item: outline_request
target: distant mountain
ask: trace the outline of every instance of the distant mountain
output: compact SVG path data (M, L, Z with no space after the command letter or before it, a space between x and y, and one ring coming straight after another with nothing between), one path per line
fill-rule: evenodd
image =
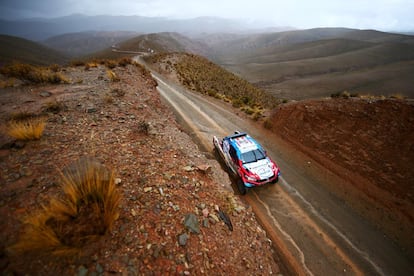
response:
M212 50L209 54L210 59L280 98L297 99L328 96L333 93L347 91L355 93L383 95L402 94L414 98L414 90L412 86L412 76L414 76L414 36L400 34L379 32L374 30L360 30L340 28L317 28L319 29L302 30L274 33L227 37L224 41L208 39L202 41L210 46Z
M59 64L63 64L68 62L68 57L61 53L38 43L28 40L16 37L4 35L0 35L0 65L6 63L14 61L39 65L49 65L54 63Z
M111 31L113 32L101 31L100 32L94 31L89 32L71 33L51 37L44 41L42 41L43 44L49 47L64 53L71 57L77 57L87 55L110 47L122 41L129 39L138 35L138 33L132 32L119 32Z
M44 40L54 36L63 34L90 31L130 31L140 33L177 32L189 35L194 34L224 32L244 32L252 28L251 26L236 20L225 19L213 17L202 17L191 19L172 19L157 17L127 16L110 16L106 15L94 16L76 15L47 19L35 19L17 20L13 21L9 20L0 20L0 33L10 35L17 36L36 41Z
M89 58L115 58L126 54L122 52L147 52L145 53L153 52L157 53L176 52L186 52L195 53L203 55L207 55L208 51L208 46L205 44L191 39L178 33L171 33L166 32L162 33L157 33L141 35L119 43L110 48L88 55Z

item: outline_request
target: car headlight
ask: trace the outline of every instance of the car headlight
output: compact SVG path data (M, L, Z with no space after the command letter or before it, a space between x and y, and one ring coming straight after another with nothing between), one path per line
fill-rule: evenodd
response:
M257 179L256 178L251 176L245 175L245 178L249 181L257 181Z

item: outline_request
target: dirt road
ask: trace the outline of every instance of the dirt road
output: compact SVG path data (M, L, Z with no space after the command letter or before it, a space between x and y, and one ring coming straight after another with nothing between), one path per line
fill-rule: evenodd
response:
M257 127L253 122L242 119L222 103L187 91L153 73L158 83L158 90L167 103L173 107L180 122L206 152L212 152L212 139L214 135L222 137L237 130L246 131L254 137L267 149L269 154L281 166L282 174L278 185L270 185L250 190L244 198L253 208L258 218L266 229L278 252L293 274L316 275L413 275L414 271L412 263L388 237L369 224L337 198L322 188L321 181L333 181L331 174L303 157L278 138ZM222 181L231 189L232 184L228 179Z

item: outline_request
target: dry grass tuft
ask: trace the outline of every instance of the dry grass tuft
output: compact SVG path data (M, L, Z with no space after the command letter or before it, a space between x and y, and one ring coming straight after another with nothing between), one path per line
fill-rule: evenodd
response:
M8 77L12 77L23 80L33 83L49 83L56 84L65 83L69 83L69 80L65 76L58 72L55 72L56 68L54 67L50 68L44 67L39 67L27 64L18 63L14 62L5 66L0 69L0 73Z
M8 121L12 121L12 120L16 121L20 121L37 118L39 116L36 114L31 112L25 111L18 111L20 112L13 113L9 115Z
M5 88L14 87L16 82L16 79L14 78L9 78L5 80L0 80L0 88Z
M67 110L67 107L63 102L55 100L55 101L48 102L43 105L42 108L43 112L54 113L52 114L57 114L62 111L65 110Z
M72 164L63 171L62 176L62 181L63 197L60 199L54 198L36 214L27 218L24 222L24 230L17 243L8 248L9 252L16 254L25 252L50 253L56 255L70 255L80 253L82 247L108 232L112 227L119 215L118 208L121 199L121 195L115 185L114 174L98 162L89 158L83 158Z
M272 96L232 73L227 71L219 66L200 56L189 54L178 54L162 53L145 57L146 61L151 64L160 63L166 64L170 67L174 67L180 82L187 88L218 99L222 99L227 102L231 102L234 107L240 108L249 115L253 116L253 119L258 119L262 116L257 112L257 109L269 109L273 108L279 104L278 100Z
M116 67L117 67L118 63L117 61L113 60L104 60L104 63L107 68L112 69Z
M119 82L120 80L120 78L111 70L107 70L107 75L109 79L113 82Z
M85 61L81 60L72 60L70 64L72 67L83 66L85 65Z
M124 57L126 58L122 58L118 60L118 65L122 67L126 67L128 65L133 63L133 60L130 58Z
M45 118L31 118L23 120L12 120L8 123L6 132L10 136L16 139L21 140L35 140L40 139L43 133L46 123Z

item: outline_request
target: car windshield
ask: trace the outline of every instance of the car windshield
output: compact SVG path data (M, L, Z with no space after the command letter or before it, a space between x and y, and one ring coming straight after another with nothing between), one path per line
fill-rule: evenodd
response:
M259 149L255 149L257 150L254 150L247 152L241 154L241 159L243 163L250 163L255 162L258 160L266 158L265 153Z

